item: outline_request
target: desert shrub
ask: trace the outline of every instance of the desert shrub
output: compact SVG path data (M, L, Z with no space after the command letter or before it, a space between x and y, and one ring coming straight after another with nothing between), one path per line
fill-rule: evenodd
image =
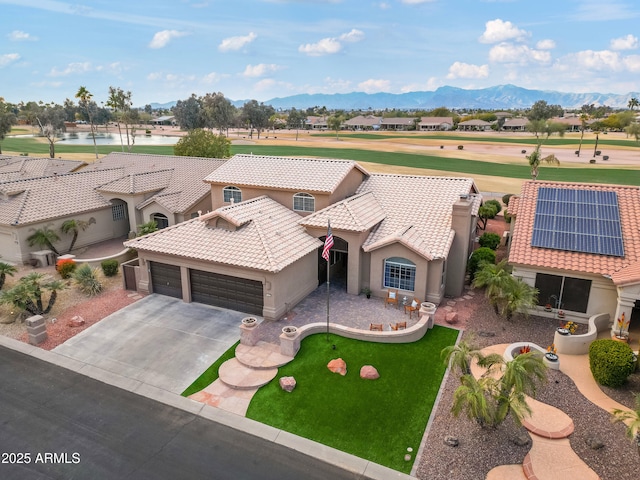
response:
M503 194L502 201L507 207L509 204L509 202L513 194L509 193L504 195Z
M69 259L61 259L57 261L56 266L56 271L60 274L61 278L66 279L70 278L75 270L77 266L73 259L67 258Z
M487 247L493 250L496 250L501 241L501 237L495 233L486 232L481 235L479 239L479 243L480 247Z
M469 273L472 281L475 274L478 269L481 262L485 261L491 263L495 263L496 259L496 255L495 251L487 247L480 247L473 252L470 257L467 265L467 269Z
M596 151L595 154L596 156L600 156L601 155L601 151Z
M505 223L510 224L512 219L512 215L507 211L505 211L504 214L504 219Z
M74 272L73 277L80 290L88 296L93 296L99 294L102 290L102 285L98 278L99 269L95 268L92 269L88 264L83 264Z
M500 202L497 200L492 199L485 202L484 203L485 206L494 206L496 211L496 213L498 213L502 210L502 206Z
M526 154L526 150L522 149L524 150L521 150L522 155L523 154Z
M594 164L596 163L596 159L594 158L590 159L589 162L590 164Z
M445 147L442 145L440 145L440 149L443 149Z
M599 384L615 388L623 385L626 381L628 376L634 371L635 367L633 352L628 344L610 339L595 340L590 346L589 351L589 359L590 367L593 377Z
M463 150L464 146L463 148L463 145L458 145L458 150Z
M103 272L106 277L111 277L117 275L119 265L118 261L114 259L106 260L101 262L101 267Z
M607 161L609 158L609 156L607 155L605 155L601 158L605 161Z

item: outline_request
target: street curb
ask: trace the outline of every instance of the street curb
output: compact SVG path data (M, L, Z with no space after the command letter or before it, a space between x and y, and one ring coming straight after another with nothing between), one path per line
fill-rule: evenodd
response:
M212 421L297 451L326 463L359 475L361 479L380 480L396 479L407 480L416 478L330 447L229 412L207 405L128 377L122 376L79 361L52 351L47 351L11 338L0 335L0 346L25 354L112 386L150 399L195 415L207 420Z

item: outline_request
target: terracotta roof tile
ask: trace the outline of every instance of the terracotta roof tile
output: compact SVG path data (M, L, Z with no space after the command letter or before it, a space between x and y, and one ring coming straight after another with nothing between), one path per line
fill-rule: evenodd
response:
M287 208L265 196L243 202L219 208L213 212L129 241L124 245L143 251L156 252L205 261L273 272L277 272L309 253L318 249L323 243L308 234L299 223L301 217ZM236 226L236 230L213 226L218 217Z
M306 217L300 221L301 225L317 227L326 227L329 218L333 229L358 232L362 232L366 231L384 219L385 213L383 209L372 192L365 192L348 198Z
M633 186L594 184L584 184L568 182L557 182L529 181L523 185L521 193L517 198L512 198L510 208L516 215L513 237L511 243L509 258L509 263L571 271L582 273L611 276L615 284L640 282L640 188ZM536 206L538 189L543 187L593 190L602 191L613 191L617 193L624 248L624 257L619 257L534 247L530 246Z
M45 158L39 158L19 156L4 156L0 155L0 182L14 181L53 175L70 173L87 164L81 161Z
M349 173L355 168L361 171L365 175L369 174L355 162L350 160L326 159L298 158L247 155L235 155L213 173L206 177L207 182L223 185L255 186L264 188L281 189L305 192L315 192L332 193Z

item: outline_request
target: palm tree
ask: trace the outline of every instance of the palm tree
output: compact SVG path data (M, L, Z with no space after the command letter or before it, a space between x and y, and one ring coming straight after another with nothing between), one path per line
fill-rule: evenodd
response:
M628 107L632 110L633 110L637 107L640 106L640 103L637 98L633 97L629 100L628 105Z
M511 278L507 268L507 260L505 259L496 264L489 262L481 262L479 270L475 273L472 284L475 288L481 288L486 287L485 294L498 314L498 305Z
M73 233L73 235L70 247L69 248L69 252L71 252L77 240L78 235L80 230L85 231L91 223L96 223L94 218L92 216L89 221L70 219L63 222L61 226L61 231L65 234Z
M96 159L98 159L98 154L96 141L95 134L95 130L93 120L91 113L91 107L89 102L93 96L84 86L80 86L78 92L76 93L75 98L78 98L80 106L85 108L88 116L94 145L95 155Z
M577 155L578 157L580 156L581 148L583 140L585 130L587 125L588 115L584 113L583 112L580 116L581 125L580 129L581 133L579 148Z
M488 425L493 426L495 417L495 405L489 393L495 389L495 379L488 377L482 377L477 380L472 375L468 374L461 377L461 385L454 391L453 402L451 411L456 418L463 411L465 411L468 418L475 421L482 427Z
M31 246L45 247L52 251L57 255L59 255L58 250L54 247L53 243L59 241L60 238L55 231L49 228L49 226L46 226L39 229L35 230L33 234L27 238L30 247Z
M471 375L470 365L474 358L480 363L484 357L478 348L463 340L453 345L445 347L441 352L441 357L445 364L450 364L452 369L456 368L459 369L462 375Z
M619 422L623 422L627 425L626 434L633 443L635 441L639 456L640 454L640 392L635 397L635 408L633 411L629 410L615 409L611 411L613 416L612 420L614 423Z
M537 304L538 290L528 284L521 279L515 279L512 278L507 284L503 294L503 299L502 314L506 316L507 320L510 320L514 313L519 312L527 315L529 309L534 308Z
M57 298L57 292L66 288L66 284L59 280L52 280L41 273L33 272L20 279L17 285L11 289L3 292L0 298L0 303L9 303L16 307L27 311L32 315L43 315L49 313L53 307ZM47 308L43 308L43 300L42 296L44 289L50 292Z
M12 276L17 272L17 268L14 266L4 262L0 262L0 291L4 285L6 278L7 275Z
M543 163L558 165L561 163L554 154L543 157L540 152L540 144L538 144L530 155L525 157L529 160L528 161L531 168L531 175L534 182L537 178L539 173L539 166Z

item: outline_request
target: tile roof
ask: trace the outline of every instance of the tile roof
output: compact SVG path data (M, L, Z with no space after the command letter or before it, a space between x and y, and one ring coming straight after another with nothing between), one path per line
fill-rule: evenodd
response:
M8 225L38 222L107 207L111 205L99 191L118 194L158 192L145 201L145 205L157 201L172 212L182 212L210 193L210 186L202 180L226 160L189 157L112 153L77 172L0 183L0 224Z
M0 155L0 182L3 182L48 176L55 174L63 174L70 173L87 164L82 161L44 158L39 158L20 156L6 156Z
M353 160L326 159L297 158L249 155L235 155L219 168L205 178L207 182L223 185L248 186L304 192L332 193L353 169L357 169L365 175L369 174Z
M438 117L424 116L426 117L421 117L420 124L437 124L437 125L445 123L453 125L454 121L453 122L453 117Z
M384 210L372 192L368 191L363 193L353 196L329 206L300 220L300 224L304 226L315 227L326 227L330 218L332 228L339 230L359 232L363 232L368 230L380 222L385 218L385 214Z
M364 251L368 252L396 242L403 244L417 253L428 259L443 258L447 256L454 236L451 226L452 206L458 201L461 194L475 193L477 190L472 179L468 178L375 174L366 179L360 186L357 193L371 192L384 211L385 217L371 232L363 245ZM476 195L471 214L476 215L482 197Z
M610 276L615 284L640 283L640 188L632 186L556 182L530 181L524 183L520 195L511 199L509 208L516 216L509 257L509 263L571 271L580 273ZM541 187L596 190L601 191L613 191L617 193L624 246L624 257L617 257L586 253L557 250L530 246L538 192Z
M174 255L187 258L277 273L309 253L318 249L323 243L308 234L299 223L301 216L264 195L253 199L220 208L215 211L144 236L125 242L126 246L143 251ZM225 220L238 228L233 230L212 226L218 218Z

